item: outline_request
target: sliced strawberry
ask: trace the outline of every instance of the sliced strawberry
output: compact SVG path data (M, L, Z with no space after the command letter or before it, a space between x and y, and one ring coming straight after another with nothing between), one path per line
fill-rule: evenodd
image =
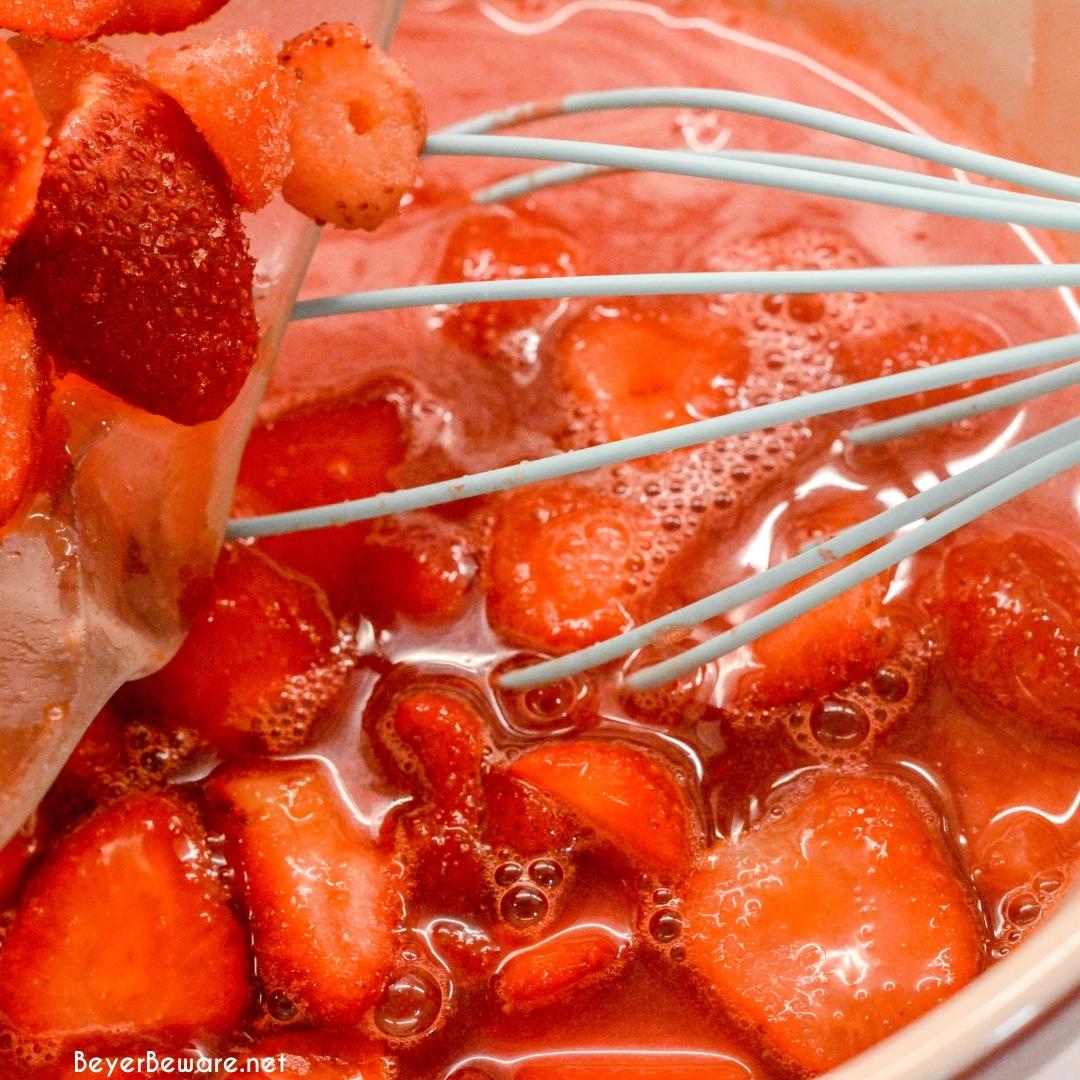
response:
M891 571L874 577L759 639L751 648L761 669L752 675L751 692L757 705L770 707L830 693L871 672L892 650L896 640L884 603L892 577ZM780 525L780 533L773 554L773 563L792 557L809 544L829 537L883 509L870 497L824 490L809 498L803 506L796 505L790 517ZM785 588L768 602L773 605L825 578L867 553L861 550Z
M1060 542L1051 543L1032 533L1018 532L1011 535L976 534L954 546L945 557L938 581L938 601L945 627L945 660L951 682L960 694L976 705L992 709L1011 723L1021 723L1050 737L1074 738L1080 730L1080 703L1074 690L1080 683L1080 558Z
M585 261L580 248L570 235L539 217L500 207L470 209L457 223L449 235L436 275L438 282L488 281L498 279L545 278L575 276ZM559 301L521 301L467 304L449 307L443 317L443 329L463 345L485 355L495 352L500 342L509 335L529 327L539 327L558 310Z
M750 1080L752 1075L745 1064L735 1059L703 1052L665 1051L650 1052L635 1049L623 1052L612 1050L547 1054L523 1061L514 1071L512 1080Z
M92 36L123 7L124 0L0 0L0 28L24 32L36 36L72 41Z
M416 184L420 153L426 137L426 116L415 87L402 65L387 55L355 25L326 23L288 42L280 54L281 64L299 80L297 104L290 138L294 163L282 190L287 201L309 217L344 228L372 230L397 211L402 198Z
M225 549L216 568L211 601L195 620L188 636L175 658L160 672L132 686L129 692L141 703L153 708L175 725L197 728L216 747L232 752L268 746L279 749L305 743L312 726L340 696L346 669L338 651L339 636L320 589L308 580L289 573L259 552L241 545Z
M189 808L169 796L136 794L122 798L95 813L58 844L28 883L0 953L0 1011L17 1031L44 1038L226 1031L237 1022L249 999L250 962L245 933L226 902L211 861L202 828Z
M675 305L654 303L651 307L599 304L570 323L557 341L557 355L562 375L574 400L596 418L605 437L616 440L729 412L748 365L748 352L742 334L706 312Z
M525 857L569 849L580 835L580 827L560 801L505 772L491 772L484 779L485 803L487 810L485 821L485 838L492 849L506 849Z
M60 365L76 371L133 404L187 425L217 418L236 397L255 359L258 335L252 296L253 266L237 207L206 144L174 100L120 67L86 76L73 91L74 108L55 126L35 216L9 256L10 287L23 295L37 320L44 345ZM46 55L43 70L50 77L56 70ZM35 64L26 60L32 81L37 77Z
M399 411L392 402L362 395L355 399L333 399L298 408L254 429L246 447L239 478L241 501L246 498L256 512L274 512L363 498L391 488L390 473L405 460L406 442ZM263 548L283 563L317 580L324 587L334 609L341 612L354 606L354 584L361 562L358 551L370 528L364 524L280 536L262 542Z
M14 897L25 875L26 870L41 848L45 834L43 819L36 812L0 851L0 907L6 907Z
M0 39L0 260L4 257L27 223L33 212L44 168L47 129L46 123L20 59L5 40Z
M101 32L105 34L151 33L164 34L177 32L204 21L223 7L227 0L122 0L116 13L103 26Z
M631 956L631 943L628 937L600 924L582 924L560 932L509 955L499 966L495 978L496 989L505 1006L511 1008L525 1008L541 1004L614 975Z
M255 1059L273 1059L272 1067L259 1070L259 1075L271 1080L393 1080L398 1074L393 1061L376 1046L362 1037L345 1033L299 1032L270 1037L239 1049L234 1053L241 1061Z
M278 65L276 50L265 33L257 30L246 30L201 43L152 51L147 58L148 79L179 102L205 138L225 170L239 205L250 212L261 208L279 191L291 164L289 141L297 82Z
M686 870L700 840L694 812L672 771L649 753L626 744L592 739L545 744L518 757L510 764L510 775L530 784L565 804L582 822L610 840L646 870L667 874Z
M792 1064L812 1072L829 1070L924 1013L967 983L981 969L982 943L971 900L955 875L938 838L928 829L926 816L898 782L883 778L823 775L802 793L791 797L736 841L719 841L685 890L683 939L687 958L726 1006Z
M923 320L914 321L868 337L845 337L841 339L837 354L837 367L847 380L858 381L935 365L1006 347L1007 343L1000 333L987 324L960 320L955 316L932 315ZM999 379L964 383L957 386L918 394L869 406L867 411L874 419L884 419L946 403L993 387Z
M34 324L22 303L15 301L6 303L0 295L0 527L8 521L40 478L46 410L51 390L44 359L38 345Z
M638 603L636 574L648 557L649 523L637 506L573 483L557 482L515 491L501 503L489 551L487 613L492 627L510 642L558 653L567 652L613 636L630 627Z
M206 787L220 818L228 861L237 870L250 914L251 932L260 978L267 993L287 1000L300 1021L334 1025L355 1025L377 995L391 963L395 892L390 862L376 847L340 797L328 772L313 762L285 762L228 770L213 777Z

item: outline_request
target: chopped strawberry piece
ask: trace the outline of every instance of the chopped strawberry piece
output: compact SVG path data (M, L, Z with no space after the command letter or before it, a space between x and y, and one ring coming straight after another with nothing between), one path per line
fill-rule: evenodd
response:
M44 167L47 129L45 120L20 59L5 40L0 39L0 260L4 256L22 231L33 212Z
M436 897L439 912L462 915L479 915L488 907L489 893L485 872L488 851L479 840L475 820L468 815L425 805L402 814L395 835L396 849L404 854L410 881L410 894L418 904L430 903Z
M893 573L885 571L759 639L752 647L755 660L763 666L751 676L753 701L767 708L830 693L871 672L893 649L895 637L884 604ZM810 543L820 541L880 511L882 507L869 497L823 491L799 508L783 526L774 551L773 563L792 557ZM781 590L769 605L783 601L867 554L861 550Z
M393 1080L398 1075L392 1061L375 1045L362 1037L347 1033L297 1032L267 1038L234 1051L241 1062L255 1058L274 1059L273 1068L260 1070L259 1075L270 1080Z
M938 599L945 627L945 660L950 679L957 691L975 705L993 709L1011 723L1021 723L1050 737L1074 738L1080 730L1080 705L1074 689L1080 682L1080 559L1059 542L1053 544L1031 533L1017 532L1009 536L978 534L954 546L944 558L938 580Z
M206 42L150 52L147 61L148 79L179 102L205 138L225 170L239 205L250 212L261 208L279 191L291 164L289 140L297 81L278 65L276 50L265 33L250 29Z
M343 228L371 230L396 213L402 198L413 187L418 175L418 158L426 137L426 117L415 86L401 65L387 55L355 25L342 23L322 25L286 43L279 61L299 79L297 103L290 139L294 163L282 189L287 202L311 218Z
M102 28L102 33L107 34L149 33L164 34L177 32L204 21L223 7L227 0L122 0L116 13Z
M35 813L0 851L0 906L6 907L14 897L28 867L41 848L45 832L41 816Z
M22 303L15 301L6 303L0 295L0 527L8 521L39 479L46 411L51 389L35 332L35 326Z
M258 339L252 292L253 266L237 207L206 144L174 100L120 67L86 76L73 91L74 107L55 127L35 215L11 253L8 266L12 289L24 296L38 323L43 345L58 362L133 404L187 425L217 418L236 397L254 361ZM47 51L42 62L47 77L56 71ZM31 80L36 80L36 64L26 59ZM168 194L168 213L162 213L163 192Z
M778 1052L801 1069L816 1072L833 1068L938 1004L978 974L982 960L981 936L970 897L958 881L939 840L927 827L926 816L898 782L883 778L825 775L735 841L719 841L685 890L683 939L687 958L731 1011L754 1028Z
M558 339L557 352L560 369L573 398L596 418L606 439L628 437L726 413L733 405L735 395L747 369L748 353L742 333L704 312L673 305L644 307L598 305L570 323Z
M503 772L491 772L484 779L485 803L487 810L485 822L485 838L493 849L504 848L526 857L569 849L580 834L580 827L559 801L525 782Z
M573 483L557 482L514 492L501 503L489 552L487 614L492 627L509 641L558 653L567 652L618 634L631 626L638 601L635 574L647 558L649 535L645 514L635 505Z
M79 104L84 81L94 74L107 75L117 70L125 70L136 75L135 69L104 49L79 43L71 43L18 35L11 38L8 43L20 58L27 72L31 73L33 93L46 119L51 134Z
M584 262L582 252L571 236L536 216L500 207L469 210L456 224L449 237L435 277L440 282L479 282L499 279L544 278L574 276ZM443 329L463 345L483 355L495 352L499 343L509 335L531 326L538 327L558 310L559 301L516 301L467 304L449 307L443 317Z
M933 316L867 337L845 337L841 339L837 354L837 366L846 379L857 381L922 368L1003 348L1008 344L998 331L983 323L957 321L956 317ZM993 387L999 379L963 383L957 386L922 393L869 406L867 411L874 419L885 419L949 402Z
M326 400L312 406L298 408L254 429L246 447L239 474L240 496L259 512L276 512L367 497L391 488L390 473L405 460L406 440L399 411L391 401L359 399ZM370 527L362 524L293 534L262 541L262 547L283 563L311 577L324 587L335 611L346 611L355 605L355 581L363 566L359 551Z
M496 990L508 1008L525 1008L546 1003L561 995L584 987L615 974L630 957L631 945L628 937L599 924L583 924L555 934L508 956L499 966L495 978Z
M249 999L250 962L245 932L227 904L213 868L203 830L190 809L170 796L137 794L122 798L94 814L59 843L29 881L0 951L0 1011L17 1031L44 1038L223 1031L236 1024Z
M654 1053L639 1050L625 1051L613 1050L583 1053L547 1054L519 1065L513 1074L513 1080L750 1080L752 1075L742 1062L714 1054L677 1051L658 1051Z
M584 823L615 844L647 870L667 874L686 870L700 840L693 810L670 769L647 752L622 743L585 739L544 745L515 758L510 767L510 774L562 802Z
M216 570L211 601L196 619L178 655L163 670L132 686L130 692L141 703L152 706L176 725L197 728L215 747L232 752L268 746L281 750L305 742L312 726L338 698L345 676L336 626L317 585L287 572L259 552L241 545L225 549Z
M123 7L124 0L0 0L0 28L25 32L32 35L67 41L73 41L92 36Z
M391 963L395 892L390 860L380 852L341 799L328 772L314 762L288 762L228 770L210 779L207 793L219 813L229 863L238 871L250 916L252 937L260 978L267 993L288 1001L298 1019L311 1023L354 1026L377 995Z
M475 821L478 815L481 801L481 773L488 746L487 726L473 705L457 694L433 689L419 689L398 700L389 719L390 730L411 760L403 763L405 775L415 775L429 800L443 809Z
M432 946L437 955L453 969L453 982L458 983L471 979L487 976L498 962L502 952L500 947L485 930L475 925L456 919L437 919L428 926Z

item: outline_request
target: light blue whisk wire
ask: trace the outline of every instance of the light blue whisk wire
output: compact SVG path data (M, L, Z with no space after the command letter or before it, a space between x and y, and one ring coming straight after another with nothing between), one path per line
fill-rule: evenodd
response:
M1071 201L828 158L736 150L693 152L486 134L495 129L550 117L598 110L649 107L721 109L794 123L1072 200L1080 198L1080 179L801 104L731 91L679 88L639 88L572 95L554 103L526 103L466 121L428 138L427 155L488 156L563 162L497 182L475 193L474 202L495 202L614 171L653 171L744 183L986 221L1080 231L1080 205ZM1080 462L1080 419L1023 442L753 577L605 642L503 675L504 686L518 688L540 685L621 658L676 630L699 624L804 577L923 519L927 520L812 586L700 645L629 675L627 685L641 689L667 682L757 639L879 573L988 511ZM968 382L1023 371L1080 357L1080 333L821 391L691 424L355 501L230 521L229 538L270 536L367 520L576 474L735 435ZM295 308L293 320L411 307L516 300L735 293L919 292L1043 288L1080 285L1080 264L880 267L845 270L734 271L606 275L411 286L302 301ZM1079 362L981 393L850 432L852 442L870 444L997 409L1080 383Z

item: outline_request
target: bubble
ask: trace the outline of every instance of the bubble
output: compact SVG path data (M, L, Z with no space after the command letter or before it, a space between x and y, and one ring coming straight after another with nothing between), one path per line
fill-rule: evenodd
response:
M810 730L819 743L830 748L846 749L857 745L865 740L870 730L870 722L864 710L859 706L841 699L828 698L817 703L812 709L809 720Z
M671 890L664 888L657 888L652 895L652 901L658 905L664 905L670 903L674 898Z
M874 674L872 682L873 692L884 702L894 704L903 700L909 692L909 682L905 675L891 667L883 667Z
M682 930L682 919L676 912L666 909L655 912L649 922L649 932L653 939L662 944L666 944L678 938Z
M1034 883L1035 888L1042 894L1051 894L1062 888L1063 880L1060 875L1053 873L1046 873L1038 877Z
M375 1009L374 1020L379 1030L389 1037L406 1038L422 1034L431 1028L438 1018L442 1005L442 992L436 980L423 968L416 967L403 970L396 974L385 990Z
M564 874L562 866L557 861L546 859L540 859L533 862L529 868L529 874L533 881L543 888L549 889L557 887L563 880Z
M542 892L530 885L520 885L511 889L504 895L500 904L500 910L504 919L513 926L519 928L529 928L541 922L547 915L549 906L547 899Z
M678 962L682 962L686 957L686 949L684 945L680 944L675 944L669 951L669 955L672 960Z
M297 1007L290 997L283 991L277 989L272 991L267 995L266 1002L267 1010L274 1019L280 1022L286 1023L295 1019L297 1015Z
M1038 899L1032 892L1025 891L1013 896L1008 902L1005 913L1007 918L1014 926L1021 927L1029 925L1038 919L1042 909Z
M508 886L519 880L523 872L523 867L519 864L515 862L506 862L499 865L494 872L494 881L500 886Z

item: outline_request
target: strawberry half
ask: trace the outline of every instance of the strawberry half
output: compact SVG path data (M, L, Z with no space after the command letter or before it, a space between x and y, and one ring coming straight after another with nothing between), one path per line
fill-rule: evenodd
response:
M47 127L24 67L18 56L4 39L0 39L0 260L4 257L32 215L44 167Z
M377 996L391 963L395 892L389 859L376 849L365 830L342 801L328 772L313 762L281 762L227 770L212 778L206 787L226 838L227 861L238 871L250 916L251 933L260 979L267 994L285 997L301 1022L354 1026Z
M584 824L612 842L647 871L668 874L686 870L700 841L695 815L673 772L650 753L625 744L594 739L550 743L522 754L512 762L508 773L562 803Z
M43 1038L80 1038L225 1031L235 1026L249 999L250 962L245 932L227 904L210 859L203 830L188 806L166 795L129 795L101 809L61 840L29 881L0 951L0 1012L16 1031Z
M38 322L43 343L60 366L73 370L132 404L187 425L218 418L237 395L255 359L259 336L252 296L253 266L240 218L217 162L177 103L137 76L119 68L91 73L72 89L73 108L54 126L36 213L9 258L9 286L23 296ZM27 60L32 81L36 65Z
M9 520L39 478L47 403L51 392L44 361L39 349L34 325L23 304L17 301L8 303L0 295L0 527Z
M792 796L735 841L719 841L686 887L683 911L686 958L726 1006L796 1067L815 1073L838 1065L935 1006L977 975L982 963L982 942L971 899L954 873L939 840L927 827L926 816L897 781L875 777L822 775L800 796Z

